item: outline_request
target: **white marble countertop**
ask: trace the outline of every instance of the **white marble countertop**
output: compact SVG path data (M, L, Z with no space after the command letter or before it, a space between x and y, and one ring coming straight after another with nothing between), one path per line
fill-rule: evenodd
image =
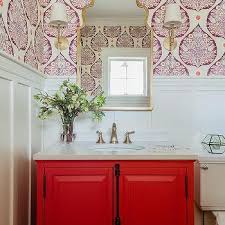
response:
M96 150L96 146L99 147L103 147L104 145L97 145L92 142L77 142L72 144L58 144L52 147L47 151L34 154L33 159L36 160L198 160L203 163L224 162L225 164L225 153L221 154L211 154L200 144L189 146L170 145L165 143L138 142L131 146L142 146L145 148L141 150L122 150L118 151L114 150L104 150L100 149ZM125 147L130 146L124 144L114 145L120 149L120 146ZM110 145L105 145L106 147Z
M34 155L33 159L36 160L198 160L198 154L194 151L189 148L176 146L168 145L164 143L158 143L142 142L136 143L130 146L142 146L145 148L141 150L122 150L118 151L114 150L104 150L100 149L96 150L95 147L97 146L103 147L103 145L98 145L88 142L77 142L73 144L61 144L54 146L46 152L40 152ZM122 145L120 144L115 146L120 148L120 146L125 147L131 147L128 145Z

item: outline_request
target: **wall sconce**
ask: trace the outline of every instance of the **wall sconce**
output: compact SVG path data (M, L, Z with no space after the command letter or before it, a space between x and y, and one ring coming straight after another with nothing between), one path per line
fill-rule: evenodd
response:
M67 49L69 45L69 42L67 38L62 36L61 33L61 29L66 27L68 25L68 21L66 9L65 4L57 2L53 5L53 8L51 14L49 25L57 28L58 32L58 35L56 40L55 41L55 47L61 51Z
M179 28L181 26L182 22L180 7L178 4L174 3L175 4L168 4L166 8L166 13L164 23L164 28L165 26L168 30L169 28L169 37L167 37L164 41L164 46L167 50L171 52L172 51L177 47L177 41L175 38L175 29Z

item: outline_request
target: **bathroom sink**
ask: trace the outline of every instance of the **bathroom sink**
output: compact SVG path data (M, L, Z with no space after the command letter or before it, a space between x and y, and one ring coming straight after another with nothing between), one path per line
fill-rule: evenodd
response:
M89 148L92 150L97 151L134 151L141 150L145 149L145 147L137 145L131 144L99 144L95 145Z

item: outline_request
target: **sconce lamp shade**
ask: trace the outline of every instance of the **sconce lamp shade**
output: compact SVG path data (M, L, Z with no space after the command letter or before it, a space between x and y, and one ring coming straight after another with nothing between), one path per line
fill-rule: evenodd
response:
M176 28L181 26L182 22L180 6L178 4L174 3L175 4L168 4L166 7L166 13L164 22L164 26L168 28L172 28L173 26L173 28L177 27Z
M52 10L49 24L53 26L63 26L61 27L67 26L68 22L67 14L65 4L58 2L57 2L53 5L53 9Z

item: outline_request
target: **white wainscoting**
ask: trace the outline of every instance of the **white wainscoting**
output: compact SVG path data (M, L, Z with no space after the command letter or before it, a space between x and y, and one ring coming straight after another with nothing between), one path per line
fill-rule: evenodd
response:
M143 141L145 140L164 141L168 140L172 143L182 144L189 143L196 138L200 139L207 133L225 133L225 106L224 102L225 96L225 78L215 79L187 79L159 78L153 80L153 100L154 110L151 112L106 112L106 116L102 122L98 124L91 121L89 116L82 116L77 119L75 123L75 129L77 133L77 140L84 141L86 140L91 141L96 141L96 130L101 129L104 133L105 139L109 141L110 130L113 122L117 123L120 141L123 141L125 130L134 130L137 132L133 136L133 140ZM53 146L59 144L59 135L61 131L61 126L58 118L54 118L44 122L44 150L49 149ZM51 93L56 90L61 80L46 80L45 89Z
M36 119L37 107L33 100L33 94L43 89L44 77L40 74L30 67L16 61L12 57L4 55L5 53L0 52L0 134L0 225L31 225L31 200L34 196L35 188L32 196L33 181L30 174L34 174L34 165L31 159L34 153L42 150L42 123Z

